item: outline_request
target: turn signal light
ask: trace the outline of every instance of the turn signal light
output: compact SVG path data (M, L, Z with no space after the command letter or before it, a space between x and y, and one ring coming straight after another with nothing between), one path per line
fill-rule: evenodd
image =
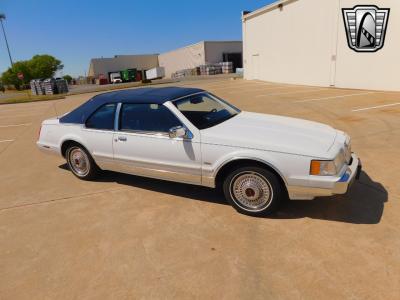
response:
M310 170L310 174L313 175L318 175L320 174L321 166L321 162L316 160L312 160L314 161L311 161Z

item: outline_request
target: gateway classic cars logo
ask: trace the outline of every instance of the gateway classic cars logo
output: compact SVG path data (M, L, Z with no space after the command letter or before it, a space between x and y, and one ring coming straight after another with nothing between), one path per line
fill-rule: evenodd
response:
M356 52L375 52L383 48L390 9L389 8L381 9L376 6L368 5L359 5L349 9L346 8L342 9L343 17L347 34L347 39L349 47Z

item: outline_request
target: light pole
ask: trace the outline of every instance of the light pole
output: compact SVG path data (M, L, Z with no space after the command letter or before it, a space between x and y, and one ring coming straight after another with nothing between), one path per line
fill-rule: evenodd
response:
M5 14L1 13L0 16L0 21L4 37L5 40L8 53L11 65L12 68L13 64L13 63L9 47L5 31L3 23L3 20L7 19L6 18Z

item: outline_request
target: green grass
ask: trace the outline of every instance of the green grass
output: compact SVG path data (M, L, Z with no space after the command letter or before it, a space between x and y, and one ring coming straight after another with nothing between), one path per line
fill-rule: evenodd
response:
M13 89L9 90L5 90L5 94L7 95L8 94L19 94L23 95L21 94L26 94L26 91L24 90L16 90Z
M65 94L50 95L30 96L32 95L28 96L25 92L24 95L11 97L9 98L1 99L0 97L0 105L3 104L7 104L24 103L42 101L46 101L59 99L63 99L65 98Z

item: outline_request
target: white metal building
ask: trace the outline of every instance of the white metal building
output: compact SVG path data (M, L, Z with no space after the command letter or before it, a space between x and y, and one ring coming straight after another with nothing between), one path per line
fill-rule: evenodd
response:
M158 66L158 54L150 54L148 55L117 55L112 58L97 58L91 59L89 69L88 76L98 79L101 75L108 78L110 72L118 72L127 69L136 69L141 71L145 71L154 68Z
M171 74L179 70L192 68L206 64L212 64L224 61L236 60L238 62L234 63L234 67L242 67L242 41L201 41L201 42L181 48L165 53L159 55L159 66L165 68L165 73L166 77L171 77Z
M245 79L255 79L274 82L320 86L332 86L347 88L400 91L400 0L394 0L323 0L281 0L250 13L244 13L242 19L243 31L244 75ZM348 44L342 8L352 8L357 5L374 5L380 8L390 8L384 45L379 51L362 53L352 50Z

